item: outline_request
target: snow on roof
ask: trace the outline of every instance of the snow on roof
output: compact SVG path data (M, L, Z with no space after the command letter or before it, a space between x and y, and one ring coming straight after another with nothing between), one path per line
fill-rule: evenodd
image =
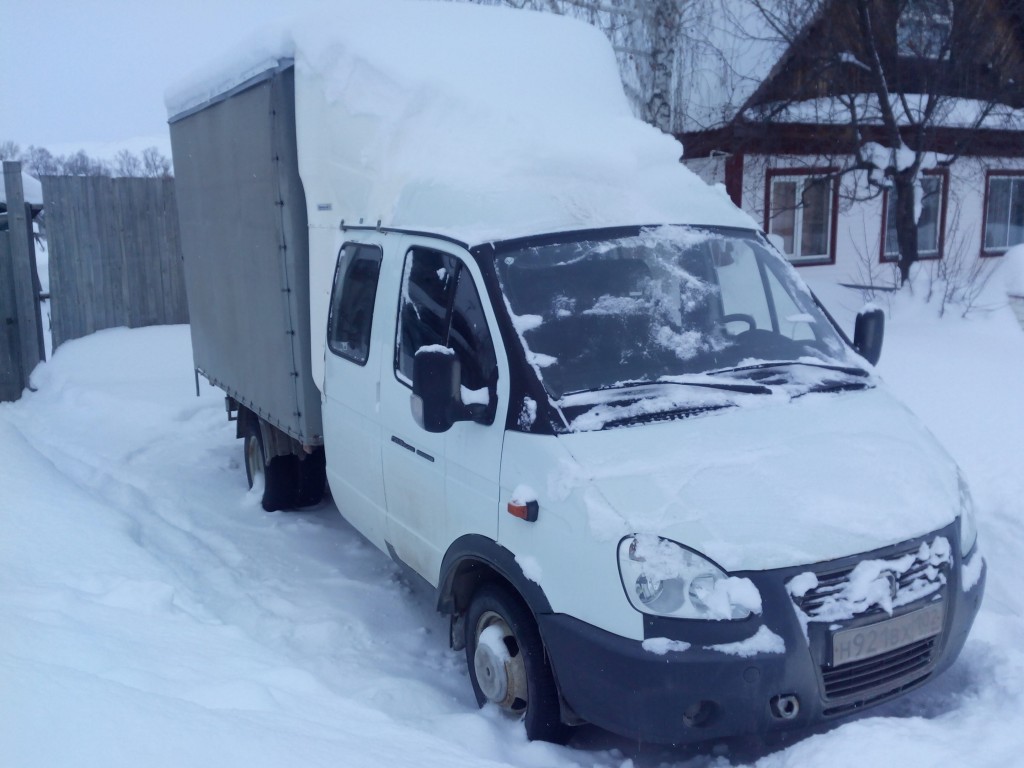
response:
M943 97L942 102L928 121L931 125L953 128L980 128L998 130L1024 130L1024 109L1017 109L1001 104L993 105L974 99ZM850 120L849 106L837 99L823 98L782 105L769 103L748 109L745 114L754 119L762 119L770 115L770 122L809 124L847 124ZM901 126L921 122L929 95L905 94L890 98L892 110ZM854 101L859 123L864 124L881 124L882 116L877 96L873 94L862 94Z
M689 223L757 228L753 221L730 203L724 192L710 188L678 162L683 150L676 140L631 116L610 44L599 30L566 17L513 9L462 4L384 1L334 3L316 16L285 21L245 44L232 55L168 92L166 100L171 117L193 108L288 58L295 62L300 169L313 225L327 203L335 226L338 219L444 232L471 243L547 231L626 224Z
M41 183L36 179L22 171L21 175L25 202L35 205L43 205L43 197ZM7 198L6 188L1 176L0 178L0 203L6 204Z

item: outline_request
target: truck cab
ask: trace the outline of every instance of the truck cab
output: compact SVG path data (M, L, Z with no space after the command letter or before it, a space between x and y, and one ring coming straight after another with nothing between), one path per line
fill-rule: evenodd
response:
M453 647L465 649L477 698L522 719L531 738L564 739L567 724L587 721L644 740L672 743L808 727L918 686L950 662L961 647L980 600L971 509L954 465L910 414L887 395L871 365L843 335L768 241L756 231L716 227L642 226L550 234L474 246L421 233L353 228L342 233L326 328L324 415L328 481L340 510L368 539L428 582L451 619ZM909 508L894 505L882 446L903 443L915 491L935 498ZM864 315L857 336L878 339L873 316Z

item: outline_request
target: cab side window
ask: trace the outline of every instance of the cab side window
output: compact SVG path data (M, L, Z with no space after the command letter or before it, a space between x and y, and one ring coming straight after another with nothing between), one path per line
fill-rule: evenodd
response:
M403 274L399 312L396 358L396 371L400 380L411 386L413 371L413 359L417 350L424 346L446 344L452 300L454 296L458 264L454 257L437 251L415 248L407 253Z
M382 255L377 247L353 244L346 244L340 253L331 300L328 324L328 346L332 352L360 365L365 365L369 355L372 321Z
M454 301L448 341L448 345L454 349L461 363L461 384L468 389L475 390L486 388L497 380L497 366L494 349L478 292L468 271L462 269L459 275Z
M453 348L460 361L463 387L474 390L484 389L497 380L497 367L494 349L479 295L470 273L451 255L422 248L412 248L406 256L400 303L395 367L398 378L411 386L414 354L420 347L437 344Z

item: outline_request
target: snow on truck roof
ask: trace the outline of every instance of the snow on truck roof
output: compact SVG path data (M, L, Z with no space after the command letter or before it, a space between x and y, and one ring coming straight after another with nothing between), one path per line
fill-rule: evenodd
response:
M166 104L171 117L190 111L289 59L294 60L299 161L312 226L329 224L320 213L329 203L334 227L339 220L444 233L472 243L543 232L629 224L679 223L757 228L756 224L730 202L722 189L711 188L678 162L683 149L675 139L633 117L625 97L611 46L600 31L581 22L551 14L465 4L384 0L372 3L348 1L273 26L167 93Z

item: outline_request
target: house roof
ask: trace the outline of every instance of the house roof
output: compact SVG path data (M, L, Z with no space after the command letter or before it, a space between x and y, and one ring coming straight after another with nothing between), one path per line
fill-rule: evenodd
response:
M837 126L849 123L848 107L829 97L792 101L779 101L793 91L777 82L806 43L813 45L812 37L821 32L821 22L825 22L832 0L820 0L804 4L781 0L745 0L741 3L720 0L720 11L707 19L701 33L708 35L722 55L717 67L705 63L692 68L684 133L711 135L737 123ZM1024 131L1024 110L998 104L978 123L987 103L975 99L944 96L940 109L929 121L934 127L953 130L980 129L995 133ZM894 95L891 102L900 124L913 125L927 97L911 93L902 99ZM1008 0L1002 5L1018 43L1024 52L1024 0ZM864 127L882 123L876 96L867 94L859 101L858 120ZM837 51L837 56L852 67L861 66L853 53Z

